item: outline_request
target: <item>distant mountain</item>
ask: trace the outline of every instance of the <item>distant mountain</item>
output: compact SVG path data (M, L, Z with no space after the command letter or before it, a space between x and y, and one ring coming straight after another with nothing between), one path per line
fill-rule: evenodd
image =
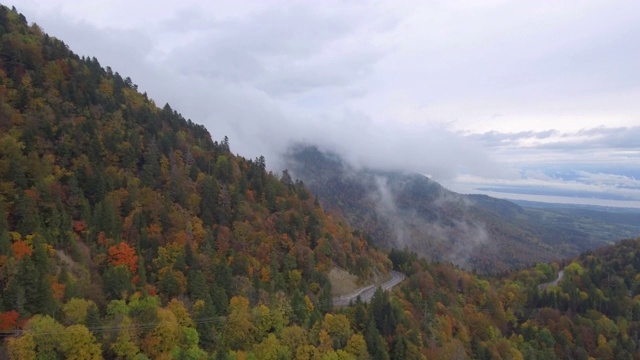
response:
M502 271L528 264L572 256L605 243L640 234L640 228L629 225L635 220L639 225L640 215L625 214L627 227L613 227L617 215L596 213L597 217L587 219L578 211L524 208L511 202L482 195L461 195L448 190L436 182L422 175L354 168L335 154L321 151L317 147L300 145L292 148L287 157L287 165L293 176L299 178L316 194L327 209L340 212L355 225L371 235L373 243L383 247L408 248L432 260L449 261L464 267L486 272ZM600 229L594 232L594 224L600 225Z

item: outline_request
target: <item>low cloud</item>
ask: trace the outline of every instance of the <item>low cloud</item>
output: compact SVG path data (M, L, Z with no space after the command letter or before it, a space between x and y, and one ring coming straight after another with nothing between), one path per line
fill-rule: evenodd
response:
M160 106L167 102L184 116L207 127L215 140L230 137L232 150L251 159L264 154L271 169L280 168L279 156L293 143L306 142L341 154L354 166L424 173L452 188L459 177L470 175L501 181L517 179L525 164L578 164L584 159L627 167L638 162L640 127L635 125L640 105L637 101L640 53L632 44L640 32L638 4L630 3L614 7L598 1L586 1L580 6L559 5L555 2L482 4L464 1L450 3L403 1L392 3L303 3L221 2L209 5L201 2L101 2L85 5L69 0L24 0L17 9L52 35L63 39L77 54L97 57L101 64L129 77Z
M387 223L392 232L393 238L388 240L392 241L393 247L402 249L406 247L413 249L417 249L424 254L439 260L449 261L459 266L466 267L470 265L470 260L480 246L495 246L490 240L485 224L479 221L468 219L465 215L458 214L458 218L432 219L419 215L416 208L402 208L398 206L396 197L402 192L398 187L392 188L387 177L379 176L374 176L375 187L369 195L369 199L373 202L376 213L381 220ZM430 202L437 213L439 208L458 206L463 212L467 211L472 204L470 200L457 194L440 191L435 199ZM433 251L433 249L440 249L440 251ZM365 176L361 176L361 181Z

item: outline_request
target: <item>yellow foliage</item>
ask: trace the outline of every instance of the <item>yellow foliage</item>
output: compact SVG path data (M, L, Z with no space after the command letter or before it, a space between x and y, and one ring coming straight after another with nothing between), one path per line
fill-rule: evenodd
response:
M102 353L100 344L96 342L95 336L83 325L78 324L76 325L72 325L66 328L60 342L60 347L65 354L65 358L71 360L97 360L102 359Z
M36 359L37 354L35 350L36 344L34 338L30 334L26 334L22 336L17 338L10 338L6 341L9 358L12 359L31 360Z
M183 302L174 298L167 304L166 308L172 312L175 316L177 318L178 322L181 326L190 327L195 327L194 323L190 315Z
M65 316L65 320L67 324L81 324L85 321L88 310L90 306L95 305L91 300L80 299L76 298L71 298L63 307L63 312Z
M172 359L172 350L179 345L182 337L182 333L180 325L174 313L168 309L158 308L157 313L159 322L157 326L150 332L146 336L141 346L145 354L154 359Z

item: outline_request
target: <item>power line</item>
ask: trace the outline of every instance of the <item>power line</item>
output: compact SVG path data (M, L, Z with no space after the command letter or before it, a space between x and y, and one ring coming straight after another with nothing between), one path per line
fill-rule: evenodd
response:
M108 325L89 327L85 326L91 333L101 333L113 331L135 329L143 330L156 328L159 325L160 321L155 322L139 323L133 323L129 325ZM228 320L228 316L213 316L211 317L196 318L191 321L194 325L199 324L213 323L217 322L220 324L224 324ZM24 329L20 330L15 330L11 333L17 336L25 334L31 334L36 336L51 335L58 334L58 332L50 331L34 331L34 329ZM291 306L291 311L300 310L306 310L306 304L295 308ZM323 301L319 301L313 306L325 305L329 304L328 299ZM252 315L250 311L248 315ZM79 324L71 324L70 326Z

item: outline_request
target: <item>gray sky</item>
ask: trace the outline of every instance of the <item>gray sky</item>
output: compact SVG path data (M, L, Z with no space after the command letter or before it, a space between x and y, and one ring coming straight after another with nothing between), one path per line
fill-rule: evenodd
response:
M122 75L128 76L160 106L167 102L186 117L207 126L215 140L229 135L233 151L250 158L265 154L269 166L277 169L279 155L294 141L307 141L344 154L353 164L414 171L430 175L451 189L463 192L483 192L498 196L640 207L640 1L502 1L498 0L408 1L226 1L20 0L17 9L52 35L63 39L77 54L92 56Z

